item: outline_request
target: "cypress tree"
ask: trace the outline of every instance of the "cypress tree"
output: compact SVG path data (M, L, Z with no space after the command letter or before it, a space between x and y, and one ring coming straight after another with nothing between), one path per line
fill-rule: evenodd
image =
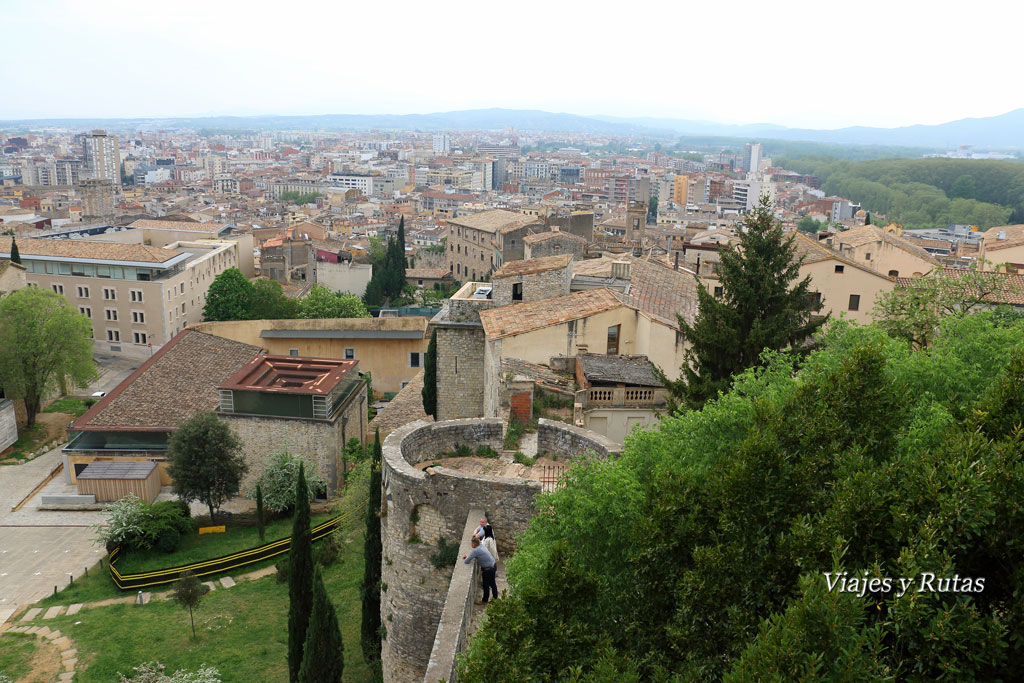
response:
M12 233L11 240L11 245L10 260L14 263L21 264L22 262L20 255L20 252L16 243L15 237Z
M299 675L312 605L312 591L313 569L312 544L310 529L310 506L304 467L301 462L296 485L296 505L289 559L289 594L290 598L288 658L289 680L293 683L300 683Z
M320 568L316 567L313 584L312 607L299 677L301 683L341 683L344 666L344 648L335 608L328 596L324 586Z
M678 381L664 381L674 397L695 410L728 388L734 375L759 363L761 353L766 349L778 350L802 342L824 323L824 318L814 318L815 302L810 290L810 276L796 283L802 261L795 256L794 236L784 234L780 224L773 216L771 201L763 195L759 204L745 219L745 230L739 234L739 249L728 248L722 253L720 268L721 296L713 296L702 283L698 284L698 313L692 325L677 315L682 334L689 344Z
M257 484L256 493L256 504L257 524L261 544L265 539L263 496L261 485Z
M402 255L402 263L403 271L409 267L405 254L406 254L406 246L404 224L404 216L401 216L398 231L398 242L400 251Z
M364 577L361 589L362 601L361 645L365 661L373 667L380 658L381 646L380 592L381 582L381 562L382 550L380 520L379 515L381 504L381 471L382 451L379 428L375 432L374 454L371 463L370 489L366 517L366 530L364 538Z
M421 391L421 395L424 409L426 413L437 419L437 395L436 372L437 359L436 340L436 327L432 333L426 354L424 360L424 372L423 387Z

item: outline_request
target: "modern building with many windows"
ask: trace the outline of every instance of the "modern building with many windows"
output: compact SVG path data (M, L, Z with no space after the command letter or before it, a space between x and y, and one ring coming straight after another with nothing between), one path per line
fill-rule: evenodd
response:
M82 136L82 141L85 158L86 169L90 178L96 180L110 180L117 186L121 185L119 145L117 136L102 130L95 130L90 133Z
M85 240L22 238L17 241L28 285L50 289L66 297L77 310L91 319L96 347L100 350L131 355L147 356L191 323L201 322L208 287L216 275L247 257L251 266L252 254L241 241L204 239L173 242L165 246ZM11 239L0 238L0 258L10 258ZM139 239L143 231L127 231Z

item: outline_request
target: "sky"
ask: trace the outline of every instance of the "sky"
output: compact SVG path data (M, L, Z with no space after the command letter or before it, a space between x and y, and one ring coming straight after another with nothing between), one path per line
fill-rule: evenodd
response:
M1024 16L1024 4L983 0L965 3L894 0L757 2L518 0L514 2L306 0L298 3L222 0L143 2L136 0L0 0L0 24L4 25L5 59L0 60L0 119L45 118L118 118L276 114L406 114L495 107L533 109L588 115L651 116L733 123L767 123L810 128L935 124L963 118L993 116L1024 106L1024 94L1011 75L1020 58L1014 35Z

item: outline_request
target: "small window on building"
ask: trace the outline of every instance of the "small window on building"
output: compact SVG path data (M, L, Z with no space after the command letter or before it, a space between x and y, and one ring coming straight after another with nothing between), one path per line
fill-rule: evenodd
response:
M717 297L722 295L724 290L722 286L715 286L713 292L715 297Z
M512 301L523 301L523 283L514 283L512 289Z
M147 333L133 332L133 342L136 344L147 344Z
M116 309L111 309L107 308L109 309L105 309L105 316L106 320L113 321L118 320L117 311Z
M103 288L103 298L106 300L116 300L116 290L112 288Z
M91 308L89 307L79 307L79 310L81 314L87 317L91 318Z
M143 302L143 294L142 290L131 289L130 292L130 300L133 302Z
M811 292L812 300L812 310L819 311L822 307L822 296L820 292Z
M844 271L844 265L836 265L834 269L835 274L836 273L843 273Z
M77 296L80 298L89 298L90 294L89 287L78 286L77 289Z
M402 381L400 387L404 389L404 388L410 383L406 381Z
M133 323L137 323L141 324L145 323L145 316L144 312L140 311L132 311L132 319Z
M296 348L290 348L289 351L289 355L293 357L297 357L299 354L299 350Z
M420 368L420 352L410 352L410 368Z
M107 329L107 341L119 342L119 331L115 330Z
M865 259L869 261L871 260L871 253L869 252L865 254Z
M891 277L896 278L894 277L899 277L899 271L897 270L891 270L888 272L888 276Z
M346 348L344 351L344 360L353 360L355 357L355 352L354 348Z
M58 284L55 284L51 285L53 291L56 293L63 295L64 291L63 285Z
M859 309L860 295L851 294L849 300L849 311L858 311Z

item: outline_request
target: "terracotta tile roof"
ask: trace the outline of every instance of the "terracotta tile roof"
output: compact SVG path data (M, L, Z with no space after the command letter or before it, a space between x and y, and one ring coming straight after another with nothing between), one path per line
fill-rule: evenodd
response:
M1008 225L1004 226L994 227L984 232L983 237L986 251L999 250L1019 246L1024 243L1024 225ZM998 237L1000 232L1004 233L1005 239L1000 240Z
M542 225L543 221L537 217L525 215L500 209L496 209L471 215L448 219L449 224L470 228L492 233L503 233L515 230L530 225Z
M538 273L567 267L572 260L572 254L563 254L530 259L509 261L504 263L499 269L492 274L492 280L508 277Z
M611 272L613 259L603 257L594 259L582 259L573 263L573 274L601 277L611 277Z
M488 340L524 333L583 318L619 307L621 303L610 289L604 288L567 294L547 299L488 309L480 312L480 319Z
M171 430L198 411L216 409L219 403L218 386L263 352L261 348L187 329L177 335L112 391L75 422L72 428L76 430L112 430L116 428L159 431Z
M662 383L655 375L653 365L646 356L631 356L588 354L579 354L576 358L585 378L589 382L618 383L635 386L662 387Z
M626 305L639 310L676 329L679 328L677 314L690 323L694 321L698 308L697 285L694 275L686 270L675 270L666 264L650 260L630 257L630 283L625 292L614 292L615 296Z
M191 221L179 221L152 219L139 219L128 225L129 228L137 228L197 232L218 232L228 226L220 223Z
M934 265L939 264L932 255L922 248L900 237L886 232L874 225L867 225L837 233L834 237L834 243L856 247L876 242L883 242L907 252Z
M357 365L357 361L272 355L259 355L219 386L218 389L242 390L275 393L321 395L328 395Z
M175 250L139 244L128 244L87 240L69 240L34 238L22 238L17 240L19 251L22 256L38 256L133 262L147 262L157 264L166 262L183 253ZM0 254L9 255L11 241L0 237Z
M560 238L585 244L587 240L577 235L563 231L551 231L526 235L523 239L524 243L532 245L554 239Z
M985 301L995 304L1003 304L1017 306L1024 306L1024 275L993 272L985 274L1002 279L1001 291L993 292L984 296ZM942 268L942 275L955 279L973 271L949 267ZM903 288L913 287L918 278L898 277L896 281L898 287ZM971 294L969 291L964 294Z
M411 268L406 270L406 279L440 279L452 275L450 270L442 268Z
M835 260L843 264L852 266L877 276L890 280L894 279L863 264L858 263L843 256L834 250L798 232L792 232L795 236L794 245L797 257L803 257L803 264L810 264L827 260Z

